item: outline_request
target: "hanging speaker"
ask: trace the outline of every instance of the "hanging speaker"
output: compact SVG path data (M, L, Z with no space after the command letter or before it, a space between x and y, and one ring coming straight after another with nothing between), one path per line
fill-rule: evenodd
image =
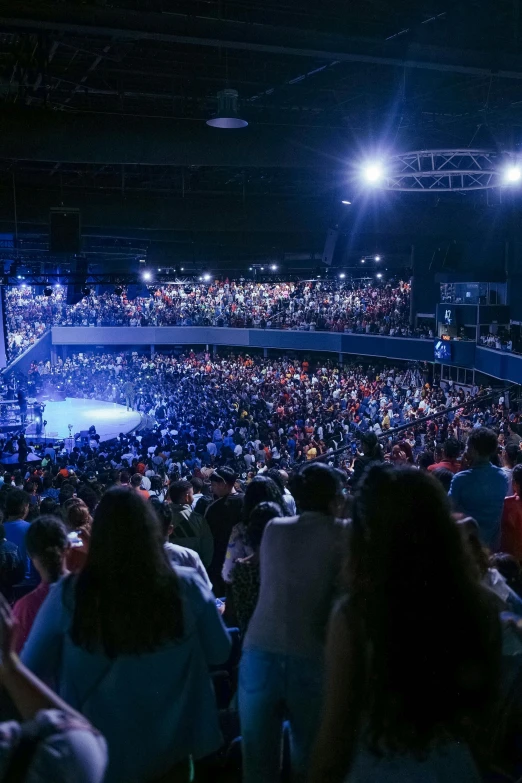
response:
M50 228L49 249L51 254L75 255L81 252L81 239L80 210L69 208L52 208L50 211Z

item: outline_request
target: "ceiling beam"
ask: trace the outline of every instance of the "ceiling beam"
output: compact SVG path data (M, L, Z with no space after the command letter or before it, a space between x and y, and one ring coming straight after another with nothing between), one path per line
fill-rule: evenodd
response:
M132 11L62 3L34 4L21 1L17 3L12 14L4 12L0 17L0 28L22 31L65 33L131 41L157 41L167 43L253 51L268 54L311 58L317 60L351 62L452 72L482 77L493 76L497 78L522 79L522 56L508 51L481 51L454 49L411 42L407 43L402 38L383 41L374 39L350 37L308 30L166 13L140 13Z

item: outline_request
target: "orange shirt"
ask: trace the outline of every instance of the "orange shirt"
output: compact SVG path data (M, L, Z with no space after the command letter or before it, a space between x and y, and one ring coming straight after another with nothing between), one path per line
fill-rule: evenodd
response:
M522 499L517 495L513 495L505 498L503 512L501 520L501 551L514 556L518 561L522 562Z

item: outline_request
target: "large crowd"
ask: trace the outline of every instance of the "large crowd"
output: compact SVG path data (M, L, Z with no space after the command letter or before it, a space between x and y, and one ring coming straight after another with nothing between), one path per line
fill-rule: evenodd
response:
M413 426L417 420L465 405L476 398L477 406L467 405L464 412L450 411L440 427L451 435L456 430L461 440L477 422L491 424L497 420L492 406L479 404L485 390L475 387L465 391L451 383L446 388L430 385L426 368L418 366L363 365L352 363L341 368L330 360L311 366L308 360L259 358L244 354L223 357L191 352L177 357L157 353L152 356L129 353L75 354L51 367L50 363L34 365L29 376L31 394L91 398L130 405L156 424L155 445L176 444L189 467L211 465L224 458L237 470L248 471L260 463L273 463L286 468L347 446L354 448L358 438L370 432L378 436L399 426L412 425L404 434L416 453L423 448L431 431L417 432Z
M92 427L89 443L33 445L22 436L4 442L3 451L18 453L18 463L0 477L0 641L0 683L5 691L0 728L0 780L106 783L187 783L197 781L272 783L283 775L304 783L388 783L395 781L473 782L504 774L515 780L522 766L522 448L522 421L501 391L437 384L423 365L351 364L340 367L328 361L187 353L178 356L108 353L76 354L55 364L34 365L28 383L40 397L62 394L115 401L141 411L146 427L104 444ZM21 759L26 779L9 776Z
M475 422L464 442L434 431L431 463L422 455L416 466L404 440L397 442L386 455L373 432L363 433L352 473L310 460L286 470L272 456L242 478L225 455L226 421L213 429L209 459L187 464L166 435L150 447L147 437L120 436L117 443L92 442L69 453L47 446L40 460L4 473L0 481L0 631L0 682L8 699L1 709L11 720L0 725L0 779L39 782L133 783L206 781L272 783L291 770L292 779L305 782L448 781L515 780L520 768L522 637L518 624L522 615L522 455L518 419L496 400L494 430ZM232 394L226 420L236 423L248 418ZM176 417L184 442L196 441L197 427ZM21 760L26 778L8 777ZM390 383L385 372L373 381ZM415 388L432 390L416 378Z
M296 283L282 282L276 283L246 282L192 283L184 285L149 286L140 292L121 288L118 293L93 291L76 304L67 305L65 289L54 287L48 297L25 285L6 289L6 316L8 357L10 361L31 345L51 326L206 326L291 329L311 331L318 330L399 336L434 336L428 327L412 328L410 314L410 284L405 282L375 284L371 283L314 280Z

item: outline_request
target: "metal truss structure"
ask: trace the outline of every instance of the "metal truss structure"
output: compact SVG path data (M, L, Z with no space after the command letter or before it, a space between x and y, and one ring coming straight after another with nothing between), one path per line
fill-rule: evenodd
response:
M384 189L405 192L428 191L457 192L488 189L505 185L503 167L511 160L509 156L490 150L468 149L436 149L416 151L393 156L386 162L386 171L380 186Z

